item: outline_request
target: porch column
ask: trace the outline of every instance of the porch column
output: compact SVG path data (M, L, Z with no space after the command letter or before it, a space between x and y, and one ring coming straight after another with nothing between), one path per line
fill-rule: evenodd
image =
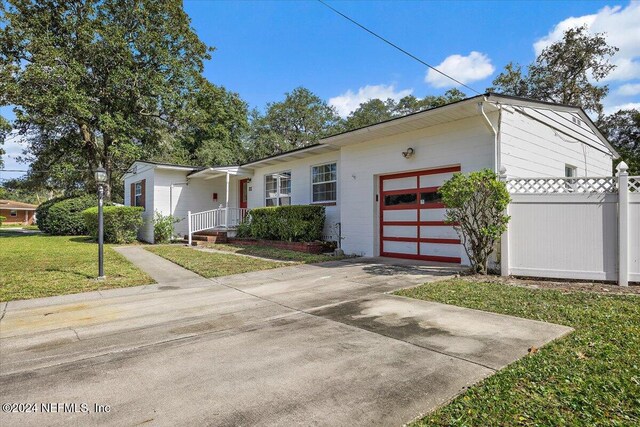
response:
M226 185L225 206L225 227L228 227L228 223L229 205L229 200L230 180L230 176L229 172L226 172Z

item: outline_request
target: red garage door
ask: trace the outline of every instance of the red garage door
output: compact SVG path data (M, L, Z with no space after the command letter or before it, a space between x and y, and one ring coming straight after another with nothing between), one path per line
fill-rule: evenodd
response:
M444 222L445 207L437 193L438 188L456 172L460 172L460 165L434 169L380 176L380 251L382 256L456 263L461 263L460 253L461 249L459 238L453 227Z

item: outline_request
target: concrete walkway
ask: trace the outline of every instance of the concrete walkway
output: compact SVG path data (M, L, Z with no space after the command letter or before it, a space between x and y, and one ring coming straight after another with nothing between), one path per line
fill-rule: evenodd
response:
M443 266L383 259L362 259L296 266L205 280L142 249L133 247L119 251L162 283L84 299L74 296L9 303L0 325L0 392L4 402L60 402L110 405L109 413L0 413L0 425L177 425L400 425L443 404L470 385L525 355L530 346L538 347L572 330L566 327L389 295L387 291L440 279L456 272Z

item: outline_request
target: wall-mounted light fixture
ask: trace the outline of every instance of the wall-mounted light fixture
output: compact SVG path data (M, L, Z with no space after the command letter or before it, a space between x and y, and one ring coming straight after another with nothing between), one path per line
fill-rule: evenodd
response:
M412 157L414 154L414 149L410 147L405 150L407 151L402 152L403 157L408 158Z

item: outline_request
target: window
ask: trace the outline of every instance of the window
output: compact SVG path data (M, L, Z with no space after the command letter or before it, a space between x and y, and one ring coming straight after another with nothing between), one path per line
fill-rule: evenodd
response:
M337 170L336 163L332 163L328 164L322 165L312 167L312 203L332 202L336 202L337 198Z
M276 206L291 205L291 171L286 172L282 172L271 174L265 176L265 206Z
M142 188L142 182L137 182L136 184L135 182L134 202L134 206L142 206L144 205Z
M436 191L432 192L422 192L420 195L420 203L422 204L437 203L442 203L442 196Z
M565 167L565 177L571 178L576 177L577 177L577 167L566 164Z
M17 210L10 210L10 216L13 217L17 217Z
M384 206L391 206L411 204L415 204L417 200L417 193L405 193L407 194L402 194L386 195L384 198Z

